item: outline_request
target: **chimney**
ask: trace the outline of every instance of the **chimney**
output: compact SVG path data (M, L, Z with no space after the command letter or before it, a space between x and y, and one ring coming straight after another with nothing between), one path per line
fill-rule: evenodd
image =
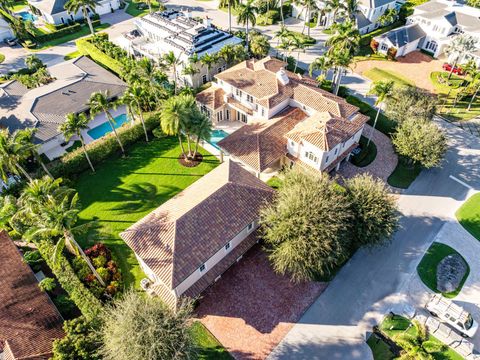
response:
M211 20L208 16L205 16L204 20L203 18L203 24L206 28L210 28L211 26Z
M289 79L287 74L286 73L284 69L279 69L281 70L277 71L276 76L277 80L283 85L285 86L286 85L289 83Z

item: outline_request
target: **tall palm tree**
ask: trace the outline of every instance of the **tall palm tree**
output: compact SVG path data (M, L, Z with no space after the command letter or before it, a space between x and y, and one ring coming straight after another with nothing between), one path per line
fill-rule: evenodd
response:
M217 59L216 55L211 55L213 54L205 53L200 59L201 64L207 67L207 80L210 81L210 72L211 68L213 65L217 60Z
M330 58L329 58L327 54L321 55L323 56L318 57L310 64L309 69L309 75L311 76L313 75L313 71L320 71L320 73L317 77L316 79L319 84L320 87L324 81L326 77L326 73L332 66L332 62Z
M195 149L193 154L193 158L196 158L198 152L198 148L200 140L209 141L211 136L212 130L212 124L209 118L196 107L194 114L194 119L193 132L196 138Z
M383 14L378 18L378 22L383 26L385 26L392 23L397 19L398 15L398 13L396 9L387 8Z
M117 105L109 100L109 95L108 91L105 92L98 92L92 93L89 100L88 105L90 109L90 113L92 118L97 114L102 112L105 114L108 121L124 156L125 156L125 151L123 145L119 136L116 130L115 125L116 122L109 110L113 106Z
M333 30L333 33L330 38L326 41L326 45L330 47L328 51L329 53L339 51L347 51L350 53L352 53L354 49L358 47L360 43L361 36L357 28L353 22L349 20L340 23L336 23L331 26L331 30Z
M333 85L333 90L335 95L338 95L339 90L343 74L353 61L353 54L348 51L337 51L328 55L331 57L332 65L334 66L335 70Z
M454 68L455 68L459 61L463 60L465 55L466 54L475 50L476 48L477 40L470 35L465 34L461 34L455 36L450 42L445 49L446 54L450 57L454 59L452 67L448 77L448 81L450 80L453 73Z
M292 40L292 51L297 51L297 59L295 63L294 71L292 72L296 72L297 67L299 62L300 52L304 52L306 47L308 47L297 37L293 37Z
M416 320L414 320L413 325L415 329L415 335L405 331L394 336L394 341L404 349L404 352L399 359L407 360L411 359L426 360L434 360L432 353L440 352L445 350L446 346L437 342L429 340L429 336L426 328Z
M160 115L161 123L160 123L162 131L166 134L172 136L177 136L178 138L182 153L182 154L186 160L187 156L184 148L182 138L182 130L186 128L189 120L190 119L187 111L185 107L185 103L182 98L182 94L178 96L174 96L169 98L164 102L162 106Z
M89 121L87 117L84 113L77 114L73 113L66 114L66 119L64 123L59 126L59 131L61 131L64 136L66 141L69 141L75 134L80 139L83 151L89 164L93 172L96 172L87 151L83 135L82 134L82 130L88 129L88 125Z
M142 104L147 94L146 90L142 87L137 84L130 86L127 90L122 98L122 102L129 106L133 110L132 112L137 114L141 121L144 130L145 136L147 142L149 141L148 134L145 123L142 108Z
M31 240L42 238L46 236L52 239L58 239L55 245L54 260L58 260L65 247L71 253L78 256L79 255L84 259L92 272L103 287L105 283L92 264L90 260L76 240L74 234L83 231L91 226L91 224L76 225L79 219L78 215L81 210L78 195L73 189L69 189L61 186L61 179L55 180L46 178L33 180L23 192L20 198L22 209L18 212L18 216L28 216L35 220L35 225L26 232L25 237Z
M0 170L3 181L8 181L8 173L10 173L24 176L30 183L33 179L31 177L21 164L23 162L30 156L31 147L30 143L25 141L25 134L18 130L10 134L8 129L0 129Z
M30 153L40 165L47 175L52 179L54 179L53 175L50 172L38 152L39 145L34 144L33 137L37 129L32 128L28 128L23 130L18 130L19 134L19 139Z
M356 15L359 3L359 1L357 0L346 0L345 3L345 10L344 10L346 14L351 21L355 23L356 19Z
M67 12L74 15L81 10L84 18L87 22L92 35L95 35L95 33L90 16L90 13L94 12L96 7L100 2L97 0L69 0L65 3L64 7Z
M305 19L304 26L303 24L302 35L304 32L306 27L307 29L307 35L310 36L310 20L312 12L316 12L318 9L316 0L302 0L302 5L304 6L306 14ZM306 26L307 24L308 22L308 26Z
M169 51L168 53L164 54L163 59L165 63L171 70L173 74L174 84L174 93L176 96L177 92L177 67L181 65L183 63L182 62L179 56L178 58L173 51Z
M386 100L392 96L394 87L394 81L375 81L372 85L369 91L368 95L375 95L377 98L375 102L375 106L377 106L377 111L374 122L373 127L374 130L381 110L381 104ZM368 138L367 147L368 147L371 140L371 137L373 133L373 130Z
M275 36L273 37L277 39L277 43L276 47L278 48L281 42L286 38L291 36L291 32L283 25L281 25L279 30L275 32Z
M251 24L253 29L256 23L256 15L258 11L257 7L253 4L255 0L247 0L247 2L243 4L243 3L238 7L238 11L237 20L238 23L246 26L246 48L249 49L249 25Z
M335 23L337 21L338 15L346 11L346 6L345 1L341 0L326 0L325 3L325 11L333 14L333 19Z
M201 71L194 66L195 65L190 64L182 69L182 74L186 76L191 76L192 80L192 83L194 87L197 87L199 85L195 82L193 81L196 74L200 72Z

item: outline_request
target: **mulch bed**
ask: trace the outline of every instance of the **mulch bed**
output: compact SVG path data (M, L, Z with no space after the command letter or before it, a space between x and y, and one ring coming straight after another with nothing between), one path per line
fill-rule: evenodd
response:
M203 155L199 153L197 153L194 159L189 159L185 158L183 154L180 154L178 158L178 161L182 166L191 168L194 167L198 166L203 160Z

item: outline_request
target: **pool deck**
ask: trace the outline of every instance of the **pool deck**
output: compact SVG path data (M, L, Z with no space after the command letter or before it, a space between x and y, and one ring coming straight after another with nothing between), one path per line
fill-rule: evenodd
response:
M213 123L213 128L216 130L222 130L230 134L247 124L239 121L219 121L221 122L217 122Z
M96 140L91 137L88 133L90 130L108 121L105 114L104 113L100 113L91 121L88 123L89 128L82 131L82 134L85 140L86 144L88 144ZM126 107L124 106L120 106L115 110L110 108L110 112L114 118L118 116L126 113Z

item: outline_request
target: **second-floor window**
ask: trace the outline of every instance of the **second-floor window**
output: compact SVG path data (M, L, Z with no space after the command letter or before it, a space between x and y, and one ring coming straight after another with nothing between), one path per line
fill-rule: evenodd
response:
M253 97L251 95L247 94L246 97L247 101L251 103L253 103Z
M202 77L202 80L203 84L204 84L208 82L208 79L206 74L205 73Z
M318 163L318 157L312 152L307 151L306 153L305 151L305 157L312 161L316 163Z
M236 89L236 95L239 97L241 97L242 92L238 89Z
M262 117L265 116L265 109L263 108L262 107L261 112Z

